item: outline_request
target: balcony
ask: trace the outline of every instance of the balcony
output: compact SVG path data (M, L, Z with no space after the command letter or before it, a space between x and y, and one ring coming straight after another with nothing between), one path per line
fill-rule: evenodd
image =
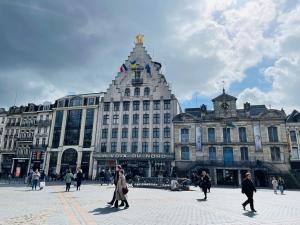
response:
M16 140L20 141L25 142L32 142L33 141L33 137L20 137Z
M132 85L136 86L144 84L143 83L143 79L141 78L136 78L132 79Z

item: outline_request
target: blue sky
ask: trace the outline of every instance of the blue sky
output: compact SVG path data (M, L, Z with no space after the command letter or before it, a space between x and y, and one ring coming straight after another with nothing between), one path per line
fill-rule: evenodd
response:
M204 103L211 109L211 99L221 94L224 79L226 92L237 97L239 108L246 101L256 104L266 104L278 109L284 108L288 112L294 109L300 109L300 102L296 96L300 82L299 72L300 64L300 2L296 0L228 0L224 1L214 0L193 1L189 0L176 1L172 0L144 2L136 0L115 2L107 0L92 0L85 2L78 0L13 1L3 0L0 4L0 24L1 28L0 45L0 107L8 107L12 105L17 94L17 105L35 102L52 101L70 93L84 93L105 91L116 74L119 67L126 59L134 45L134 38L137 33L145 34L145 47L154 60L162 63L162 69L167 79L172 85L172 91L180 101L182 108L199 106Z

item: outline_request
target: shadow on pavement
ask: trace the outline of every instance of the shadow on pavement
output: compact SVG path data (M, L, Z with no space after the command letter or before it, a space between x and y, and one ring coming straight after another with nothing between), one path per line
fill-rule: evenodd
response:
M251 211L246 211L248 212L245 212L242 214L251 218L254 218L256 215L256 213Z
M198 202L206 202L208 200L206 199L197 199Z
M27 189L23 190L15 190L13 191L23 192L27 192L36 191L40 191L38 190Z
M93 213L95 215L107 214L116 212L120 211L120 208L118 209L115 208L110 206L106 206L106 207L94 209L93 211L89 211L89 213Z

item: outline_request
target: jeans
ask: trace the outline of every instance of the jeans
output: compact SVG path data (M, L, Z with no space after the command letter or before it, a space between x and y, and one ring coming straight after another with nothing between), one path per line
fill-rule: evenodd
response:
M34 187L35 189L35 191L38 183L38 180L34 179L33 181L32 179L32 191Z
M284 192L283 187L284 186L280 185L278 186L281 193L282 194L283 194L283 190Z

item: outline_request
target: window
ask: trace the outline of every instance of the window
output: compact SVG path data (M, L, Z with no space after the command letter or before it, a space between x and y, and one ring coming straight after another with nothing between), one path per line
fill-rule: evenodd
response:
M279 161L281 160L280 153L280 148L278 147L271 147L271 157L272 161Z
M136 142L132 142L132 146L131 151L133 153L137 153L138 151L138 143Z
M138 138L138 128L133 128L132 131L132 138Z
M128 138L128 128L122 128L122 138Z
M78 97L74 97L76 98L72 98L70 101L70 106L81 106L82 104L82 99Z
M112 138L117 138L118 136L118 128L112 128Z
M269 142L278 142L278 138L277 127L268 127Z
M215 128L208 128L208 142L211 143L215 143Z
M128 114L124 114L123 117L123 124L125 125L129 123L129 115Z
M36 146L39 146L39 138L37 138L36 141Z
M140 102L138 101L133 101L133 109L134 111L138 111L139 109Z
M144 111L148 111L150 107L150 101L143 101L143 109Z
M66 126L65 130L64 143L66 145L78 145L79 143L80 131L81 127L82 109L78 109L74 110L68 110L67 115Z
M149 138L149 129L147 128L143 128L143 132L142 137L145 138Z
M111 142L111 152L114 152L112 153L116 152L117 148L117 142Z
M166 153L170 153L170 142L164 142L164 152Z
M181 129L181 143L183 144L187 144L189 141L189 129L185 128Z
M290 131L290 136L291 142L295 142L296 144L297 140L296 133L295 131Z
M149 96L150 94L150 88L148 87L147 86L144 90L144 96Z
M130 103L131 102L126 101L124 102L123 103L123 110L125 111L129 111Z
M135 88L134 91L134 96L136 97L140 96L140 88Z
M170 109L170 102L172 101L168 100L164 100L164 109L166 110Z
M109 117L108 115L104 115L103 118L103 125L108 125Z
M170 122L170 116L171 118L170 113L165 113L164 116L164 122L165 124L169 124Z
M291 153L291 159L299 159L299 152L297 147L293 147Z
M121 153L126 153L127 151L127 142L122 142L121 145Z
M108 137L108 129L106 128L104 129L102 129L102 138L105 139Z
M153 124L159 124L160 122L160 114L153 114Z
M155 110L159 110L160 108L160 100L156 100L154 101L153 102L153 109Z
M0 135L4 134L3 133L3 128L1 128L0 131Z
M114 111L119 111L120 107L120 102L115 102L113 103Z
M169 127L165 127L164 130L164 138L170 138L171 134L170 136L170 128Z
M101 152L104 153L107 151L107 143L101 143Z
M159 128L154 128L153 131L153 138L159 138L160 134L159 133Z
M130 90L131 89L127 88L125 90L125 96L128 96L126 97L130 96Z
M46 138L42 138L42 147L45 147L46 145Z
M216 160L216 147L209 147L209 160Z
M240 127L238 128L239 134L239 138L240 142L244 142L243 143L247 142L246 128L244 127Z
M149 114L144 114L143 117L143 124L149 124Z
M230 143L231 141L230 132L230 128L223 128L223 142L226 143Z
M84 134L83 147L85 148L89 148L91 146L92 140L93 125L94 121L94 109L90 108L91 109L87 109L86 114L86 118L84 130Z
M139 114L133 114L133 119L132 123L135 124L139 124Z
M113 115L113 124L118 124L119 122L119 115Z
M244 161L248 161L249 160L248 155L248 148L246 147L242 147L240 148L241 156L241 160Z
M158 153L159 151L159 142L153 142L153 152Z
M190 156L189 158L189 147L185 146L181 148L181 160L189 160Z
M88 105L94 105L95 103L95 99L93 98L88 98Z
M147 153L148 151L148 142L142 142L142 151L143 153Z
M104 111L109 111L110 109L110 102L105 102L104 105Z

